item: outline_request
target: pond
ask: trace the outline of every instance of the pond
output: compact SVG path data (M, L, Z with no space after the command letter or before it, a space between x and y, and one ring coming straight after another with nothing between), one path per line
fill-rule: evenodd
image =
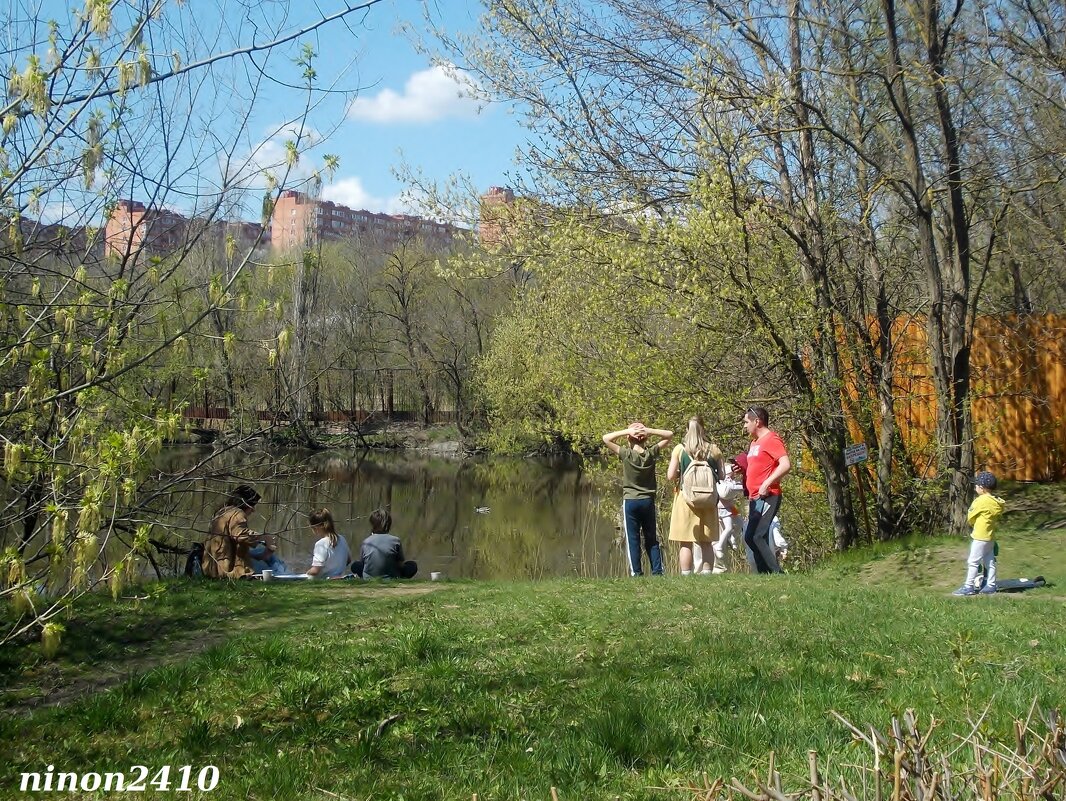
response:
M520 579L571 576L597 577L627 575L626 562L617 530L620 492L599 489L578 461L524 459L490 456L455 460L407 452L335 451L312 453L287 451L276 458L284 477L258 478L243 472L264 496L250 521L253 529L278 536L280 554L291 570L301 572L308 567L315 538L305 522L308 511L328 507L353 551L369 533L368 517L377 507L391 510L394 533L402 539L407 557L419 563L419 578L437 570L449 578ZM167 519L179 539L198 540L204 536L225 492L241 479L231 478L197 484ZM194 447L167 448L158 465L171 474L203 458L208 453Z

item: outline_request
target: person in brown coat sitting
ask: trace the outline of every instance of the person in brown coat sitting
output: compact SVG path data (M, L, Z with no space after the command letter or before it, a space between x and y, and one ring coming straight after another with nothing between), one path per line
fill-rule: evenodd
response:
M262 496L250 485L238 485L231 493L226 503L216 514L211 524L210 533L204 544L204 553L202 561L203 576L210 578L240 578L251 576L254 570L248 550L264 540L264 536L250 529L248 520Z

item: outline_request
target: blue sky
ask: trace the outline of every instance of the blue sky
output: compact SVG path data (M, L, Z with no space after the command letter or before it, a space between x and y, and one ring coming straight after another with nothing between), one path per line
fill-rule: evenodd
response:
M430 182L444 182L452 175L463 174L478 191L508 183L516 149L525 139L518 117L502 104L485 104L463 94L461 83L415 46L420 39L432 48L420 0L383 0L365 12L328 25L272 51L265 65L272 78L264 82L245 122L236 123L248 109L248 80L256 74L242 58L212 66L209 89L200 89L190 111L180 83L166 82L157 86L175 94L167 100L175 116L162 124L152 106L157 88L136 89L149 103L143 130L128 129L142 167L160 156L149 152L166 126L181 130L187 117L192 135L166 170L142 169L140 177L118 177L118 195L144 201L152 194L152 175L180 176L161 204L186 213L222 184L224 151L243 163L242 184L253 190L244 201L244 218L257 218L262 183L259 167L278 166L307 96L285 85L300 82L300 69L293 62L305 42L316 51L317 88L336 90L320 95L305 124L323 140L304 154L292 178L306 177L327 153L340 157L339 171L323 188L323 197L357 208L393 212L414 210L401 198L406 187L394 173L403 165ZM180 5L168 2L156 30L164 35L147 42L156 73L170 69L173 42L184 48L185 63L250 41L251 26L257 27L257 43L300 29L319 18L344 9L343 0L259 0L249 4L231 0L192 0ZM21 70L31 50L44 60L46 42L34 20L57 19L66 27L83 5L69 6L65 0L42 0L20 30L7 33L21 44L11 63ZM481 9L477 0L430 0L434 20L451 32L476 30ZM67 219L79 205L85 191L78 180L49 192L38 216L50 220ZM113 44L136 22L138 4L114 6Z
M310 124L328 138L310 152L312 164L323 152L340 156L340 170L323 189L323 197L350 206L377 211L405 211L401 196L405 187L393 173L402 163L431 181L442 182L454 173L464 173L479 190L508 183L508 173L513 171L515 150L525 135L518 118L506 105L481 103L467 94L449 71L432 63L429 55L419 52L412 39L425 35L426 25L419 2L386 0L373 7L358 24L329 26L313 39L322 86L337 80L339 86L359 89L345 111L339 103L327 103L311 115ZM450 30L474 30L481 10L476 0L440 0L433 5L433 15ZM271 117L268 110L259 114L266 133L284 122L283 117ZM293 96L290 110L298 108L299 99Z

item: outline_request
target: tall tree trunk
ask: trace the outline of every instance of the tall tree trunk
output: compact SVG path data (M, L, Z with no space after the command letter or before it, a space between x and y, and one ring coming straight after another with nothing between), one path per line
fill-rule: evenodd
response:
M789 9L790 75L793 109L799 128L799 165L804 189L797 208L799 218L797 236L804 275L814 291L818 325L812 342L818 388L813 396L806 427L807 439L824 474L827 484L827 496L834 524L836 549L844 550L858 541L858 526L851 498L848 472L843 460L847 434L841 392L842 387L839 343L820 206L820 198L815 147L803 80L803 53L799 28L801 11L799 0L791 0Z
M876 463L877 537L882 540L890 539L896 535L896 514L893 502L892 469L897 430L895 415L894 379L896 367L894 351L893 320L889 314L887 300L882 283L877 302L878 336L878 350L881 358L873 360L877 374L878 433Z
M1012 282L1014 305L1014 312L1019 315L1028 315L1033 313L1034 307L1027 288L1022 277L1019 262L1014 258L1008 258L1008 268L1010 272Z
M317 300L318 271L320 262L320 245L314 240L310 240L308 248L304 250L299 261L295 266L293 284L293 324L289 381L290 422L300 442L309 447L318 447L317 443L308 425L308 367L307 363L310 341L310 319Z
M959 533L966 527L966 511L972 491L968 481L973 469L973 443L969 393L970 378L968 316L970 251L962 188L958 144L944 83L938 25L939 8L936 0L926 0L924 26L928 60L947 163L950 204L949 258L942 258L936 243L933 202L925 174L900 53L894 0L882 0L890 51L886 77L902 131L909 185L902 195L915 212L919 254L924 266L929 304L926 326L937 409L938 472L948 488L948 503L943 506L944 522L952 533Z
M969 309L970 297L971 248L961 162L961 149L945 78L943 45L938 0L925 0L925 31L928 68L932 75L941 138L947 163L947 182L949 202L949 230L952 256L945 265L948 278L947 318L944 322L947 346L946 363L949 393L946 404L947 440L946 466L951 481L950 504L950 525L953 533L960 533L967 528L966 511L972 495L970 481L974 468L974 443L970 391L970 364L971 342Z

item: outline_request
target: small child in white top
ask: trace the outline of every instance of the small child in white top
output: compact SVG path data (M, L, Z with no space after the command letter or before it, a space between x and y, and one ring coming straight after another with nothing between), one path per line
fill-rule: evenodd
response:
M789 546L788 542L782 533L780 518L778 515L771 523L769 534L771 544L774 550L779 563L786 559Z
M322 537L315 543L312 559L312 565L306 574L313 578L341 578L349 574L349 565L352 560L349 548L343 536L337 534L332 516L328 509L322 509L309 514L309 522L314 533Z
M745 497L744 482L744 470L747 457L742 454L728 460L726 467L726 475L717 485L719 497L719 506L718 510L720 533L718 540L712 545L715 556L713 572L718 573L726 572L727 564L725 556L727 545L733 549L737 547L736 533L743 531L738 502Z

